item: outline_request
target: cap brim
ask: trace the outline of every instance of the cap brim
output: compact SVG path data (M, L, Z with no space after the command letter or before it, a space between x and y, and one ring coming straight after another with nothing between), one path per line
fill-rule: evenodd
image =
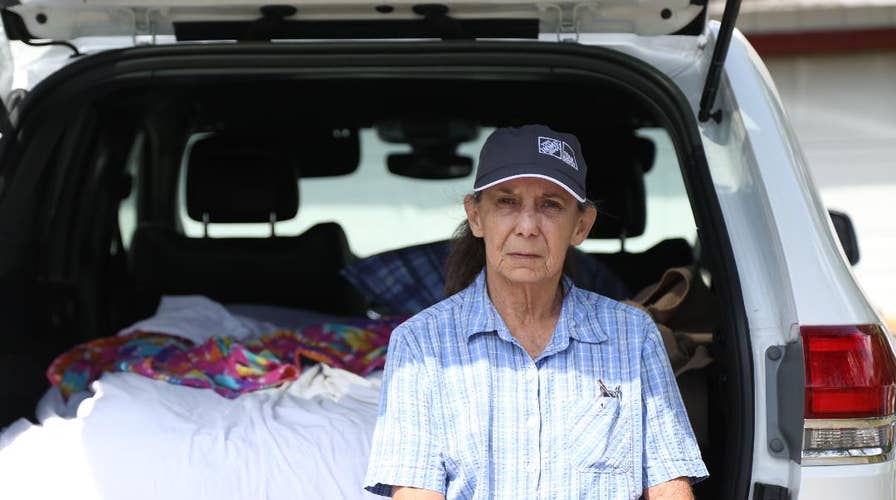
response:
M556 178L540 174L527 174L515 174L502 177L480 186L474 186L473 191L481 191L507 181L519 178L537 178L549 181L557 185L562 188L575 198L578 202L585 202L586 198L578 194L570 187Z

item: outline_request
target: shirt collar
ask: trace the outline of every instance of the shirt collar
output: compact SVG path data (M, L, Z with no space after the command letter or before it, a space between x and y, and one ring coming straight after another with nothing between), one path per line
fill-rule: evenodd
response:
M557 332L562 332L562 335L554 335L546 350L558 341L562 341L565 347L568 343L567 339L572 338L580 342L599 343L609 338L594 318L589 318L589 309L593 306L586 301L587 292L576 287L571 279L565 275L561 278L564 294L560 317L557 324ZM494 306L488 295L484 267L469 287L465 290L464 313L466 320L466 335L468 339L478 333L496 332L502 340L511 341L512 336Z

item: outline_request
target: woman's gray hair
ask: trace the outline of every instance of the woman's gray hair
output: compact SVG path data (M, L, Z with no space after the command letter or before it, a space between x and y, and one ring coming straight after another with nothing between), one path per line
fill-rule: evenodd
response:
M484 239L474 236L467 220L464 220L455 231L452 239L451 250L446 263L445 295L450 296L468 287L486 264ZM570 256L573 246L568 249L564 264L563 273L571 277L573 273L572 264L573 260ZM595 204L587 199L583 202L578 202L577 207L582 212L592 207L596 208ZM476 204L481 201L481 191L476 191L468 195Z

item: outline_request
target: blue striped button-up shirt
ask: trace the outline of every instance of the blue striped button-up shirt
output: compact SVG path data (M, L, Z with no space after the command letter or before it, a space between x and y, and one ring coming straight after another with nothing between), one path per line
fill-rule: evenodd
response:
M422 488L444 493L448 498L577 498L638 499L644 488L682 476L697 480L707 475L658 330L643 311L575 287L564 277L564 298L556 329L546 348L534 360L511 334L487 295L484 270L468 288L421 312L397 328L390 341L381 400L365 484L370 491L388 496L392 485Z

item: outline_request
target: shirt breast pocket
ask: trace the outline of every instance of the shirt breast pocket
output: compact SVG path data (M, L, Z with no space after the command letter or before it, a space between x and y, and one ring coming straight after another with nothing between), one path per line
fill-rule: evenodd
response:
M631 470L633 459L631 418L629 412L625 411L617 397L602 396L595 399L580 401L573 405L569 414L567 441L567 451L573 466L580 472L624 474Z

